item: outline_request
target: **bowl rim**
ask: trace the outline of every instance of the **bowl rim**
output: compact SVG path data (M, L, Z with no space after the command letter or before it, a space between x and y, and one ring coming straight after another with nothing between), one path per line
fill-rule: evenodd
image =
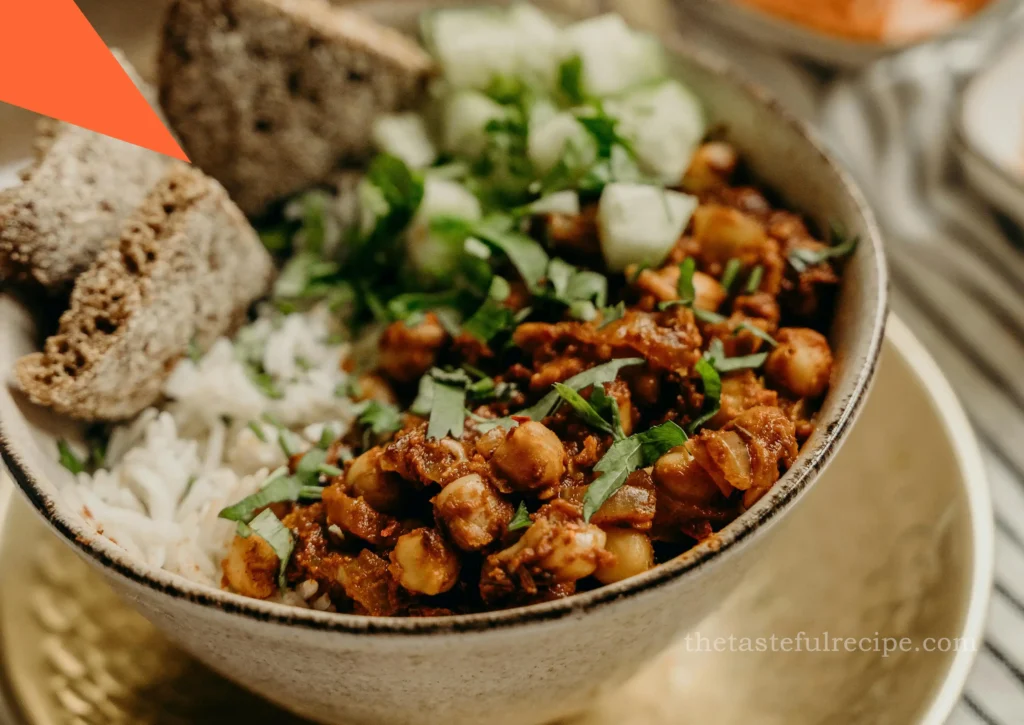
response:
M799 48L789 51L794 54L813 59L827 66L849 67L868 63L872 59L895 54L934 42L941 42L970 31L979 24L1004 12L1008 12L1022 0L992 0L980 9L950 26L936 32L919 37L893 41L880 40L876 41L853 38L827 33L810 26L789 20L758 8L747 5L740 0L677 0L686 7L716 6L723 12L734 12L743 15L772 33L785 33L796 37L801 36L814 42L831 44L836 52L861 54L860 60L851 62L852 55L848 55L845 61L830 59L810 48ZM740 32L736 24L728 22L728 27L735 32ZM750 33L742 32L749 37Z
M802 450L796 463L778 480L771 493L721 531L674 559L630 579L554 601L480 613L425 618L385 617L325 612L251 598L205 585L135 559L98 534L85 535L61 513L62 504L52 499L34 479L7 437L5 421L0 417L0 456L17 484L35 510L80 554L116 577L182 601L263 622L350 635L428 636L501 629L561 620L643 594L704 567L720 557L729 555L744 541L767 528L805 492L831 460L863 406L879 362L887 317L888 275L879 229L864 197L848 172L826 151L824 143L813 129L788 111L770 94L748 81L732 65L712 53L688 45L676 35L660 38L670 54L736 87L794 131L829 170L866 228L857 252L867 256L868 282L875 287L863 365L856 371L848 392L832 419L822 422L826 431L816 448Z

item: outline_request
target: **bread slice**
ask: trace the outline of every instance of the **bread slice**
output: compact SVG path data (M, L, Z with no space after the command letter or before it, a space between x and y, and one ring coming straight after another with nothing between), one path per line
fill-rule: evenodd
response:
M167 169L168 159L160 154L62 122L44 119L38 125L35 163L22 173L23 185L0 191L0 279L59 292L67 290L76 277L91 264L107 241L118 234L121 224L138 206ZM155 89L145 83L122 54L114 52L129 75L154 107L158 107Z
M350 10L332 6L324 0L173 0L167 17L159 61L160 99L191 160L222 183L246 214L258 215L269 203L324 181L340 159L356 159L369 153L371 124L378 114L416 106L422 98L432 66L431 58L411 39Z
M61 316L58 333L47 340L43 351L19 359L15 371L17 382L32 401L84 421L115 420L131 417L159 399L163 382L193 341L202 349L243 321L249 305L266 291L273 277L273 263L252 227L217 182L185 164L174 162L169 172L124 226L119 239L113 240L75 283L68 310Z

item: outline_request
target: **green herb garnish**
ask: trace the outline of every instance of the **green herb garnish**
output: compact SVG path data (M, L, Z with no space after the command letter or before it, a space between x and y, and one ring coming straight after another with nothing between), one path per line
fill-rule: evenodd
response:
M374 440L383 440L402 428L402 419L400 411L392 404L376 400L369 400L365 405L357 420L360 425L365 427Z
M716 415L720 408L722 386L720 377L714 365L708 359L700 358L695 367L695 371L701 376L703 387L704 396L703 411L699 417L690 423L687 429L690 434L694 433L698 427L702 425Z
M669 421L645 431L617 441L611 446L594 468L600 475L588 486L584 498L584 518L587 522L615 492L621 488L630 474L638 469L651 464L671 449L684 443L687 438L686 433L675 422Z
M58 439L57 444L59 455L59 461L61 465L73 474L83 473L86 469L86 465L74 452L65 439Z
M582 58L578 55L574 55L561 63L558 72L558 87L567 105L578 105L587 101L583 86L583 67Z
M219 518L246 523L252 521L258 511L273 503L298 500L303 485L296 477L288 475L287 468L282 466L271 473L259 491L246 497L234 504L221 510L218 514Z
M615 380L621 368L642 364L646 361L642 358L621 358L593 367L567 379L561 384L565 387L576 391ZM517 413L516 417L527 417L532 420L539 421L551 414L557 406L561 397L558 390L552 390L532 406Z
M435 368L430 374L433 379L433 394L427 433L428 439L439 439L450 435L460 440L464 432L466 389L470 381L466 373L460 370L450 373Z
M266 541L280 560L280 567L278 577L278 584L281 590L286 589L287 582L285 576L285 572L294 548L294 540L291 532L277 517L271 509L267 509L249 523L249 528L251 532Z
M759 289L763 278L764 268L762 265L757 265L752 270L748 278L745 289L746 294L751 295L756 293Z
M679 278L677 284L677 291L678 299L662 302L658 304L659 309L664 310L679 305L692 307L696 297L696 295L693 279L696 269L696 262L694 258L688 257L679 264Z
M555 390L564 401L569 404L584 423L591 427L618 438L621 436L621 431L617 431L610 422L603 417L592 405L575 390L561 383L554 383L553 386ZM601 386L595 386L595 391Z
M742 266L740 260L735 258L730 258L726 265L720 282L726 292L730 292L732 287L736 280Z
M514 311L504 304L511 292L510 284L503 278L499 276L493 276L487 297L483 303L477 310L462 326L464 330L484 343L488 342L500 333L514 327Z
M524 501L521 501L519 504L514 516L507 526L507 531L513 531L530 527L533 524L530 518L530 514Z
M853 253L859 241L859 237L848 237L845 232L838 225L833 224L831 230L831 246L827 246L820 249L813 249L799 248L791 250L788 256L789 264L798 272L804 272L809 268L820 264L830 259L847 256Z
M265 432L258 422L254 421L249 421L248 426L253 433L261 442L265 443L269 442Z

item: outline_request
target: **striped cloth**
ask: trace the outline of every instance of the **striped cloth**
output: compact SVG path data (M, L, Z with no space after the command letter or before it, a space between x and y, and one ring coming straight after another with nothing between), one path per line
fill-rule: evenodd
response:
M693 41L729 57L817 127L860 182L885 231L892 276L892 307L930 350L951 381L974 424L988 465L997 524L995 589L984 642L963 697L949 722L953 725L1018 725L1024 722L1024 232L999 216L968 186L960 174L950 144L956 98L965 78L981 65L1007 33L1024 33L1024 6L998 25L979 29L969 36L915 49L853 73L834 75L752 47L749 42L717 36L683 16L682 31Z

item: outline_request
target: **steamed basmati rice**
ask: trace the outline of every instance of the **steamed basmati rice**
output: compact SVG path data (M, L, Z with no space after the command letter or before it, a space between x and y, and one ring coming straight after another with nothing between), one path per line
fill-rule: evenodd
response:
M335 341L336 331L326 308L282 316L268 307L237 335L235 342L221 337L199 361L181 360L164 386L167 401L158 408L147 409L134 420L113 429L107 446L106 469L78 474L73 485L67 485L62 493L109 539L152 566L165 568L198 582L219 587L221 576L220 564L234 533L235 523L217 518L219 510L258 490L271 470L287 462L278 440L278 425L290 428L311 444L319 440L325 424L340 435L350 425L353 415L353 401L337 393L348 377L339 365L349 349ZM268 397L252 379L253 367L265 373L279 397Z

